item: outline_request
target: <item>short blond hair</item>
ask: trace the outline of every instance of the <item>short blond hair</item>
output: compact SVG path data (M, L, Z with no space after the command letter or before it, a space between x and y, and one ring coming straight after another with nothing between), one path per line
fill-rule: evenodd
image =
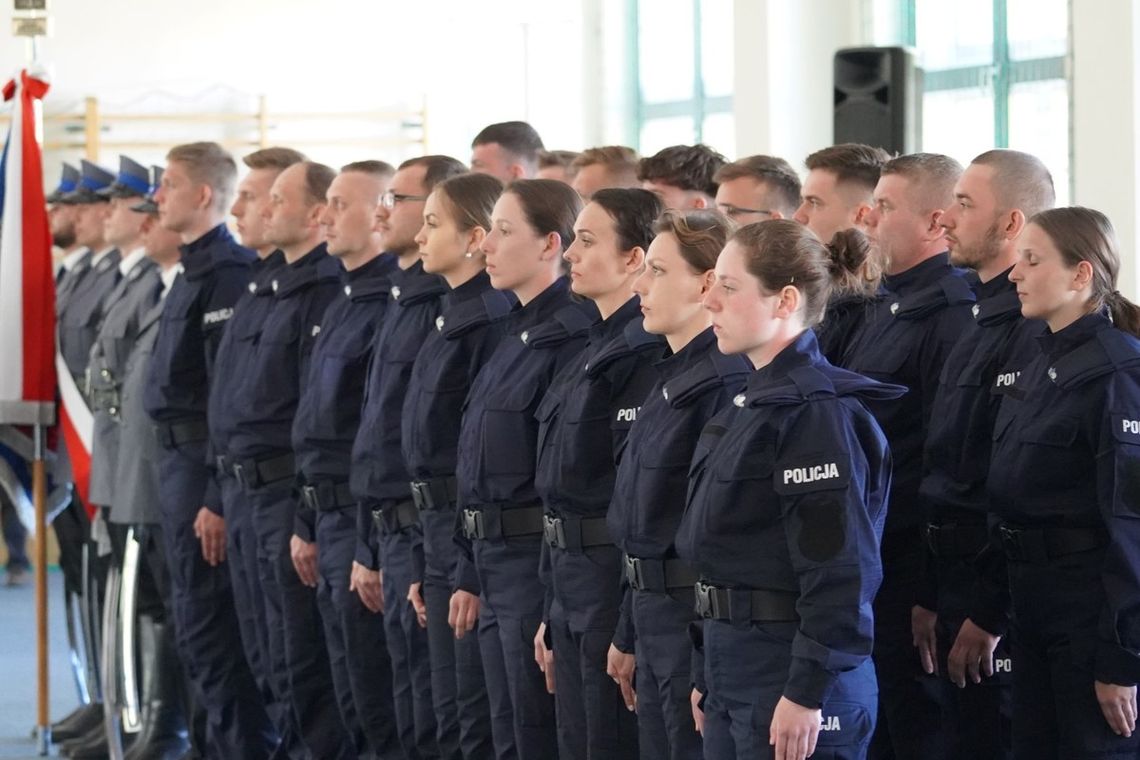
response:
M235 189L237 175L237 167L233 156L216 142L196 142L176 146L169 151L165 159L170 162L176 162L183 166L193 181L209 186L212 190L214 209L224 212L229 208Z

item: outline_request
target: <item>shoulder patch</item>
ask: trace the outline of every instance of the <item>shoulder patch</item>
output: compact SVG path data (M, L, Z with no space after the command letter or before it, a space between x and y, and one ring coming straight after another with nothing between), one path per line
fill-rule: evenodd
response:
M1112 427L1114 437L1119 441L1127 443L1140 444L1140 412L1126 414L1120 414L1114 413L1110 415L1110 423Z
M837 454L777 463L773 476L774 480L773 488L779 495L792 495L845 488L850 481L851 476L849 459L846 455Z
M228 321L233 316L233 307L214 310L203 314L202 321L202 326L207 326Z

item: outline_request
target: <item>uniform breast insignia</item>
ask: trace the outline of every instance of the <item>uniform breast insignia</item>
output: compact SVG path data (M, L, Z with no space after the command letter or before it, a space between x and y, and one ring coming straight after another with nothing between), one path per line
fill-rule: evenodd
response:
M134 281L138 279L142 275L143 271L141 268L133 268L128 275L128 281Z
M669 395L668 388L663 386L662 391L662 392L664 400L668 401L669 399Z
M980 313L980 305L976 304L971 309L973 316L976 320Z
M344 292L346 296L351 296L352 290L351 286L350 285L346 285L344 289Z
M399 286L393 286L390 290L390 295L394 300L398 300L400 297L401 291Z
M738 394L733 398L733 402L735 406L742 408L745 404L746 398L745 394Z
M1047 375L1051 381L1056 382L1057 378L1057 373L1055 367L1049 367L1047 371Z
M255 293L257 289L257 287L256 283L252 282L250 282L247 287L248 287L248 291L251 293Z
M320 333L321 329L321 325L313 325L311 332L311 337L316 337Z
M275 294L278 290L278 282L275 278L271 284L272 289Z
M900 307L899 302L893 302L890 307L890 311L892 315L896 315Z
M523 331L520 336L520 338L524 344L528 344L529 335L529 331Z
M445 320L443 316L436 317L435 326L438 331L442 331L445 323Z
M203 326L224 322L231 318L233 313L233 308L223 308L208 312L203 315L202 322Z

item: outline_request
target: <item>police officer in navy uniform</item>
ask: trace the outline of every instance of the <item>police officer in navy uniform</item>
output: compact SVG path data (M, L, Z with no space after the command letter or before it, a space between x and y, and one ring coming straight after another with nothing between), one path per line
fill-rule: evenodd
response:
M183 670L175 645L174 626L166 611L171 590L162 536L158 464L152 421L143 406L143 393L166 294L179 270L179 234L161 226L152 196L161 178L161 168L153 167L149 198L131 208L144 216L142 239L147 258L156 265L144 277L152 289L154 301L134 325L133 339L118 379L119 448L114 475L116 486L108 522L133 526L140 549L137 595L138 635L143 687L140 696L142 726L125 755L126 760L176 760L187 750L187 708ZM108 321L117 308L112 306Z
M936 154L918 153L895 158L884 165L874 196L875 204L863 221L886 271L884 285L889 294L878 300L844 355L842 366L875 379L907 386L908 391L902 399L868 404L890 441L894 467L890 505L882 540L883 582L875 601L875 664L880 688L880 719L870 756L903 760L951 757L954 750L950 683L933 675L932 663L919 657L918 639L912 633L912 614L925 628L933 630L933 615L923 616L919 604L925 559L923 534L927 520L918 498L923 449L939 377L952 347L970 322L974 297L971 274L950 264L940 217L953 201L953 188L962 170L955 160Z
M418 614L426 623L431 661L432 691L441 757L456 760L466 757L514 757L514 734L509 699L490 705L488 683L501 687L505 679L494 611L480 608L479 587L456 582L458 548L453 541L456 523L456 462L461 416L471 383L503 336L503 322L515 300L491 287L480 246L491 226L490 214L504 186L490 174L473 173L446 180L434 188L424 205L424 226L416 236L424 271L443 277L447 285L433 329L425 335L412 369L401 417L401 445L423 536L423 576L414 580L409 595ZM480 650L483 639L488 640L489 661L485 663ZM500 725L492 736L492 708ZM507 694L504 688L495 688L497 697Z
M226 555L244 651L278 735L277 753L303 754L298 720L292 708L287 674L271 667L270 635L265 608L264 590L259 577L256 534L252 518L252 510L225 454L238 417L232 407L238 395L232 391L247 375L260 331L273 300L272 281L284 263L284 254L265 239L263 213L270 201L270 188L282 170L305 159L301 153L290 148L270 147L246 155L241 159L249 170L238 185L236 197L230 210L243 245L258 255L251 265L250 283L235 303L215 358L215 382L211 385L207 415L210 437L207 464L212 466L216 487L208 491L208 499L214 499L213 508L225 516Z
M461 424L456 474L461 523L456 539L463 548L456 567L457 589L480 593L480 613L489 609L496 618L506 683L488 679L487 688L492 704L508 700L513 708L515 746L520 760L532 760L557 756L554 703L530 646L542 621L545 588L535 573L542 552L543 508L534 488L537 428L534 412L556 372L582 350L588 330L598 316L592 301L575 302L562 268L562 254L574 239L573 224L582 207L578 194L562 183L549 180L515 180L494 205L491 228L482 244L491 284L498 290L510 290L519 301L505 326L506 334L471 385ZM480 642L484 650L493 644L486 635Z
M998 535L1006 555L1013 616L1013 756L1017 758L1134 758L1140 755L1140 735L1136 732L1137 684L1140 680L1140 520L1140 496L1136 491L1140 469L1140 309L1116 291L1120 257L1112 225L1102 213L1085 208L1057 208L1032 216L1018 241L1018 258L1011 272L1025 318L1043 320L1049 329L1038 340L1042 352L1023 368L1011 391L1004 396L995 426L987 489L993 514L1001 520Z
M624 553L627 586L619 625L609 652L609 673L618 680L628 707L637 712L641 758L701 758L702 745L693 723L690 705L691 645L688 626L694 619L694 570L677 557L673 541L685 506L689 467L694 447L705 423L737 394L752 366L741 355L725 356L718 349L703 300L714 280L713 266L729 235L729 222L718 213L703 210L684 214L667 211L655 225L656 235L647 252L645 269L632 288L640 298L646 331L666 336L672 354L655 365L659 378L637 415L624 448L608 517L609 530ZM636 695L634 689L634 656L636 652Z
M384 613L385 636L393 671L393 690L400 741L406 755L413 759L438 757L427 637L407 596L414 579L422 577L422 535L401 448L401 415L413 363L428 331L434 330L446 284L439 276L424 273L415 237L423 224L424 203L436 184L466 171L466 166L452 157L432 155L407 160L399 166L377 210L377 225L385 251L396 255L399 270L391 273L389 312L377 334L369 362L359 428L353 445L350 485L353 496L358 502L358 543L351 576L352 587L369 610Z
M732 403L704 427L693 457L687 508L677 535L677 552L700 573L695 605L704 622L700 642L704 673L694 674L702 701L693 710L704 736L705 758L864 758L874 728L877 692L872 661L872 599L882 577L879 547L891 475L890 456L885 436L863 402L896 398L904 391L831 366L821 355L811 326L821 318L832 282L844 267L844 247L861 234L853 230L838 234L825 248L811 232L792 221L776 220L749 225L736 232L717 260L715 285L706 298L719 348L726 353L744 353L756 368Z
M350 590L350 574L357 541L356 505L349 488L350 453L358 424L369 357L374 338L388 310L389 275L396 267L395 255L382 253L374 213L394 171L390 165L379 161L363 161L345 165L327 189L327 200L319 220L326 233L327 251L341 263L341 288L323 316L291 432L302 496L295 528L303 540L318 543L319 580L317 594L330 662L347 662L347 667L333 667L334 684L345 721L358 720L366 743L355 748L359 756L403 758L397 735L392 688L392 674L381 616L365 608L359 596Z
M207 753L225 757L267 757L275 739L254 680L243 655L224 556L225 527L222 516L208 508L207 488L212 479L206 463L207 433L206 410L214 359L223 328L239 295L245 290L253 254L235 243L223 222L237 176L233 158L216 143L191 143L172 148L156 199L161 225L182 235L182 269L167 294L143 394L146 411L153 418L158 443L163 536L171 581L171 604L179 652L207 718Z
M363 740L354 714L347 725L338 709L316 599L316 546L293 536L297 507L291 429L323 313L339 289L339 264L327 254L319 221L328 186L336 173L327 166L307 161L288 166L272 183L269 203L263 210L265 240L281 249L285 261L274 273L270 284L273 294L250 356L236 385L231 407L233 431L224 454L232 475L243 490L257 538L258 578L263 589L271 668L277 683L288 683L288 694L304 745L315 756L333 758L354 757L355 740Z
M953 263L975 269L979 278L972 321L947 358L935 398L925 450L920 498L931 520L926 527L929 585L917 604L937 616L933 657L934 670L956 682L958 758L1001 758L1010 756L1009 654L1007 642L1008 608L1004 567L997 552L987 551L987 500L985 490L993 425L1001 399L1021 370L1038 351L1034 338L1044 326L1038 321L1023 320L1016 289L1007 276L1016 259L1016 241L1028 217L1054 204L1051 174L1036 157L1012 150L991 150L977 156L955 186L955 201L942 216Z
M662 210L661 201L647 190L610 189L597 191L576 220L574 242L566 252L573 291L594 301L603 320L592 327L587 345L555 378L537 410L539 428L536 488L544 503L546 549L542 569L547 587L547 621L536 637L536 658L553 677L561 755L566 758L626 758L637 752L636 718L626 707L616 683L606 672L608 650L618 622L621 595L622 561L606 525L619 452L630 427L656 379L653 364L665 351L664 340L643 330L639 299L629 289L644 265L644 256L653 236L653 222ZM553 660L546 655L548 630Z

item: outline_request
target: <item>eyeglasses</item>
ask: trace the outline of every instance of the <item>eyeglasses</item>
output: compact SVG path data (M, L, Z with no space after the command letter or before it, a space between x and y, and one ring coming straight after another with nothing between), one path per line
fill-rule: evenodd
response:
M415 195L399 194L389 190L380 197L380 207L391 210L399 203L409 201L422 201L426 200L427 196Z
M763 209L752 209L739 207L729 204L717 204L720 211L726 216L730 218L735 219L740 216L751 214L759 214L771 217L774 211Z

